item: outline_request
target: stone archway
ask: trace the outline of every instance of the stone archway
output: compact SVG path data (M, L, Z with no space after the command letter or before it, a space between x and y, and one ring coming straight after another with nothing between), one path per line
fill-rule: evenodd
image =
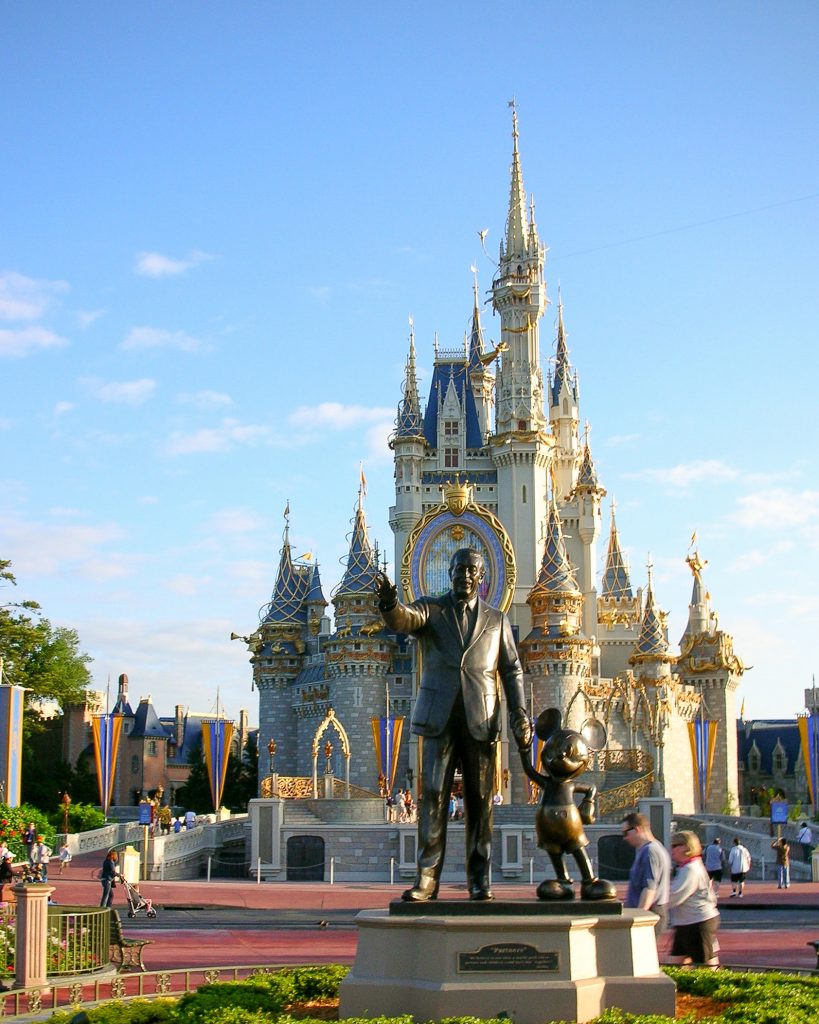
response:
M317 767L319 751L319 742L323 734L330 728L334 729L340 740L345 762L345 774L346 798L350 799L350 748L348 736L341 722L336 718L334 709L330 708L326 716L315 733L312 743L312 762L313 798L318 800L318 782Z

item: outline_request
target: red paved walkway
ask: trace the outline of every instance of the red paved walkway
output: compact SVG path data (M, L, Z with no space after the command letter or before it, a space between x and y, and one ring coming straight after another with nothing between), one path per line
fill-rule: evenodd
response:
M139 890L159 906L192 908L221 906L285 911L297 909L315 911L315 923L285 929L273 921L270 928L237 929L231 928L159 930L142 914L131 922L123 915L126 934L154 940L144 953L147 968L153 970L216 965L353 962L358 934L353 928L319 925L322 911L382 908L400 895L402 885L343 883L338 884L269 882L258 885L254 881L221 879L212 881L142 882ZM787 915L782 913L782 927L774 931L752 927L724 929L720 932L723 964L809 969L816 968L816 956L806 943L819 937L819 912L816 927L795 924L788 928ZM102 857L76 858L62 877L55 870L50 881L55 887L54 899L63 904L97 905L101 890L96 877ZM749 882L742 906L788 906L796 909L819 908L819 883L796 883L788 890L779 890L770 882ZM529 899L534 894L530 885L495 885L496 897ZM442 886L443 898L465 899L464 885ZM124 894L117 888L114 903L124 909ZM728 903L729 887L723 886L723 902Z

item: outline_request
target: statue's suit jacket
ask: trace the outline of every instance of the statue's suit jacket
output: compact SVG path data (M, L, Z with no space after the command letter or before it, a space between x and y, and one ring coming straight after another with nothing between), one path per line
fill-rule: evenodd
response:
M479 599L475 624L466 642L462 637L451 593L439 598L423 598L408 605L397 604L381 613L391 629L417 636L421 642L423 653L422 677L412 720L412 733L428 737L440 735L446 727L458 693L462 692L467 726L470 734L476 741L489 742L497 740L501 733L500 700L497 682L499 678L506 697L509 713L525 708L521 666L508 617Z

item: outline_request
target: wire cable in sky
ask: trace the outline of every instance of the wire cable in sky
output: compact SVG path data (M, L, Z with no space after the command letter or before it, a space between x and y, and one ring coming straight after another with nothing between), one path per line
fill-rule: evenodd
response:
M602 244L594 247L558 255L554 255L554 250L550 250L549 259L551 263L568 258L595 253L600 251L647 240L699 227L713 224L785 206L803 202L819 198L819 192L729 214L665 229L651 233Z

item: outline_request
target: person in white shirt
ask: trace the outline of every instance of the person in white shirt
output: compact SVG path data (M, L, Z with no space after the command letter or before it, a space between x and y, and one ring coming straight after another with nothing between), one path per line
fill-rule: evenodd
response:
M731 897L742 897L744 893L744 886L746 875L751 866L751 857L749 851L740 841L739 837L735 837L728 857L732 886Z
M813 838L811 829L806 821L803 821L799 832L797 836L797 840L802 846L803 854L805 862L810 864L813 845Z
M671 857L677 872L671 884L669 895L669 907L675 931L671 954L674 961L683 964L696 964L714 968L719 966L719 944L716 936L720 921L716 896L712 888L710 879L702 860L702 846L695 833L683 830L673 834L671 841Z

